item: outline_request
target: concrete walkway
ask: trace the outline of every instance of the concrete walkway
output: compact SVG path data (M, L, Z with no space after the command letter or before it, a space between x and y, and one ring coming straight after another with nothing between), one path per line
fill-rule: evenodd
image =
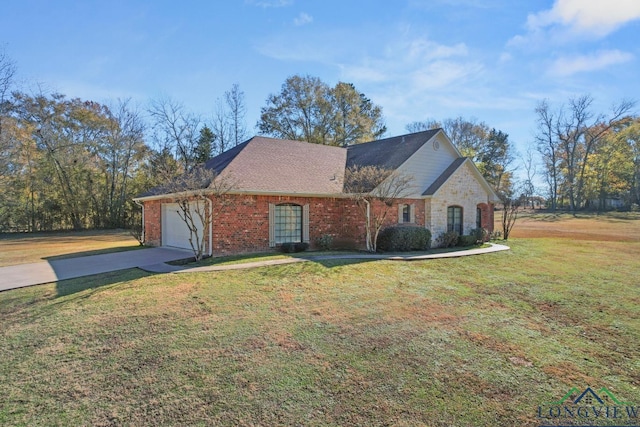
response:
M509 250L508 246L490 243L491 247L441 253L409 256L397 255L363 254L359 253L350 254L307 256L214 266L190 267L168 265L167 262L191 258L194 254L190 251L168 248L152 248L98 255L63 259L4 267L0 267L0 291L69 279L138 267L146 271L158 273L180 273L220 271L255 268L304 262L314 262L328 260L377 260L410 261L444 258L460 257Z
M244 263L222 265L218 266L214 265L208 266L188 268L183 267L175 270L175 273L201 272L220 271L255 268L269 266L290 264L304 262L347 259L407 261L415 261L431 259L450 258L477 255L508 250L511 248L505 245L489 243L492 246L485 248L479 248L459 251L420 255L407 256L399 255L365 254L359 254L357 253L351 254L306 256L298 258L295 257L291 258L259 261Z
M166 262L192 258L194 254L190 251L170 248L151 248L89 256L70 258L4 267L0 267L0 291L53 282L68 279L133 268L160 264L167 267L167 272L169 266Z

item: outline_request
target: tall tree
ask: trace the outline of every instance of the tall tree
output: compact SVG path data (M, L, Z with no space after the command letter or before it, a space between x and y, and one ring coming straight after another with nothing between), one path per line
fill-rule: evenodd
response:
M561 162L561 150L559 142L555 135L556 121L556 114L551 109L547 100L542 100L536 107L535 111L537 115L537 129L535 138L537 149L541 155L545 169L545 175L548 187L549 198L551 206L551 210L555 212L558 205L558 194L562 173L560 168Z
M237 83L232 85L232 87L229 91L225 92L225 99L228 111L229 126L231 133L232 145L235 146L243 142L247 137L247 132L245 120L246 112L245 95Z
M364 94L357 91L353 85L346 83L338 83L333 89L316 77L295 75L286 80L279 94L273 94L268 97L266 106L262 108L258 127L261 133L285 139L300 140L319 144L345 146L379 138L386 130L382 116L382 108L372 103Z
M206 125L200 129L197 144L195 148L194 157L194 161L197 163L203 163L212 157L216 136L213 131Z
M625 100L614 106L609 115L601 114L594 114L592 110L593 99L589 94L569 99L568 106L561 106L557 112L550 112L548 104L544 101L536 108L539 123L542 123L542 130L539 125L537 140L544 141L543 155L549 160L555 159L554 155L559 155L557 164L546 162L549 168L553 168L552 175L556 181L554 185L557 189L558 184L557 179L560 174L557 169L561 167L563 183L569 202L569 208L572 212L585 206L585 189L587 173L591 164L591 157L602 138L628 114L635 104L631 101ZM548 152L553 145L555 153Z
M182 163L183 170L187 171L195 165L193 157L199 134L199 130L201 121L199 117L187 111L183 104L168 98L162 98L152 101L148 111L153 122L152 126L154 139L157 147L161 150L168 148Z

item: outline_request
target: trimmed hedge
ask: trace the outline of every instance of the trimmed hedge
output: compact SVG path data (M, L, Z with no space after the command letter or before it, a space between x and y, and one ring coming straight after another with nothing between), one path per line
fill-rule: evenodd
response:
M431 244L431 232L426 228L414 226L391 226L380 231L377 241L377 247L378 251L391 252L416 251L429 249Z

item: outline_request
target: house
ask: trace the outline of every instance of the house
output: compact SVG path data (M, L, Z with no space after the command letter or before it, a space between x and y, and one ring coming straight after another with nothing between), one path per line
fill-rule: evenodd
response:
M218 209L209 230L201 230L206 236L206 253L215 255L267 251L285 242L308 242L313 247L318 238L330 234L341 246L363 247L365 242L365 218L354 202L344 190L345 171L352 166L377 166L394 170L413 177L411 191L395 202L386 224L408 224L429 228L434 239L450 229L465 234L478 227L493 230L493 211L497 196L470 159L463 157L440 128L346 147L335 147L257 136L207 161L204 167L215 171L218 176L234 179L233 191L228 194L231 203ZM142 206L145 245L190 248L188 228L180 218L170 195L160 189L155 189L135 199Z

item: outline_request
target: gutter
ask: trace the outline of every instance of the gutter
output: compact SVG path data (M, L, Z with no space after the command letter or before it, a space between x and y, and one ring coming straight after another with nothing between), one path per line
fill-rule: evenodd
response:
M145 238L145 211L144 204L142 203L137 199L133 199L134 203L141 207L142 211L142 217L141 222L142 220L141 229L141 238L142 242L141 242L144 246Z

